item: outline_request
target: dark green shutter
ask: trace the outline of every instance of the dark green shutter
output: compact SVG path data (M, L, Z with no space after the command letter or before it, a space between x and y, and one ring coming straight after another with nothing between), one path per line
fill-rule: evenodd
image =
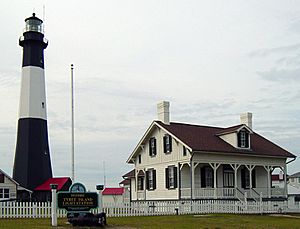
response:
M165 182L166 185L166 188L169 189L169 168L165 168L165 176L166 182L165 180L166 184Z
M153 138L154 144L154 155L158 154L157 153L156 148L156 138Z
M254 168L252 171L252 188L256 188L256 172Z
M174 188L177 188L177 176L178 178L177 173L177 167L174 167Z
M166 134L163 138L163 148L165 154L167 152L167 148L166 141L167 136Z
M245 133L245 139L246 137L245 142L245 147L248 148L249 148L249 134L247 133Z
M201 170L201 187L204 188L206 187L205 178L205 167L202 167Z
M245 168L244 168L242 169L241 170L241 184L242 188L244 188L245 190L246 187L245 174L246 176L245 172Z
M149 140L149 156L151 156L151 137Z
M146 171L146 189L149 190L149 171Z
M156 170L152 170L153 174L153 190L156 189Z
M238 140L237 138L238 142L238 147L241 147L241 136L240 132L238 132L237 136Z
M169 152L172 152L172 137L169 135L168 134L169 140Z

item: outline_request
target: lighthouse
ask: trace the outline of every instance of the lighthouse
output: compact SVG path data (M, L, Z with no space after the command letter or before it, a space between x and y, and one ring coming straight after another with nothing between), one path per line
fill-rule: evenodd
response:
M20 97L16 147L13 172L13 178L22 186L28 189L32 190L36 187L52 177L52 172L48 140L47 117L46 107L47 109L45 86L44 63L44 48L45 50L49 42L44 38L43 25L43 21L37 17L34 14L25 20L25 28L23 34L19 40L19 44L23 49L21 88Z

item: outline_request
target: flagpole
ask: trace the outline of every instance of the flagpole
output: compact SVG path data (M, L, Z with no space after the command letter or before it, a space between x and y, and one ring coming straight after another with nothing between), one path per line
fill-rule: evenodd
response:
M73 64L71 64L71 130L72 134L71 135L71 158L72 180L74 183L75 179L75 174L74 157L74 88L73 71Z

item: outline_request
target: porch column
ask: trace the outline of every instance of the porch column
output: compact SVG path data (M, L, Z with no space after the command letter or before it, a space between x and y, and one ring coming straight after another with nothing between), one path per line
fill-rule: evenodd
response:
M191 190L191 199L195 198L194 197L194 163L192 162L190 166L191 180L191 186L190 184Z
M284 194L286 198L288 197L287 182L287 167L285 163L284 168Z
M219 163L209 163L212 168L213 168L214 172L214 198L217 198L217 170L221 164Z
M267 171L268 187L267 186L268 190L268 198L271 198L271 177L270 177L272 169L272 166L264 166L265 170Z
M135 170L135 191L137 196L137 194L138 188L137 190L138 182L138 170Z
M236 190L237 187L237 172L240 166L240 164L230 164L230 165L234 171L234 186Z
M252 170L254 169L255 165L246 165L244 166L248 169L249 173L250 185L249 187L251 191L252 188Z

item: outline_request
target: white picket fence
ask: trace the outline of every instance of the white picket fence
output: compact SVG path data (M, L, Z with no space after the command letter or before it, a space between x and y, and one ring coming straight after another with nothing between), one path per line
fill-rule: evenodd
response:
M102 212L102 210L106 213L108 217L144 216L156 215L197 214L220 213L249 214L277 213L296 212L300 212L300 207L297 205L290 206L285 202L274 201L262 202L249 201L247 202L224 200L196 200L192 201L159 201L137 202L118 204L105 205L102 209L95 209L91 210L93 213ZM51 218L51 202L41 202L37 203L29 202L0 202L0 218ZM66 217L67 211L60 209L56 212L59 218Z

